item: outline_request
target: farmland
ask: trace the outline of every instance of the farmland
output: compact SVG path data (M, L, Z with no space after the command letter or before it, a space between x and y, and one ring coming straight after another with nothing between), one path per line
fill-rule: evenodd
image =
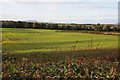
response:
M61 79L61 80L65 78L70 80L75 79L103 79L107 78L108 79L114 79L119 80L120 76L120 74L119 63L117 59L118 53L118 36L110 35L96 34L92 34L76 32L65 32L61 30L38 29L18 28L3 28L2 31L2 50L3 54L2 61L3 59L2 65L3 69L2 73L3 77L3 80L10 79L39 79L49 79L47 78L54 79Z
M120 47L119 40L120 32L119 34L120 28L120 21L119 14L120 6L116 0L96 0L96 2L92 2L92 0L49 0L51 1L45 0L36 1L32 0L5 0L7 1L2 1L0 10L2 10L0 21L1 25L0 36L0 56L0 78L3 80L120 80Z
M100 48L117 48L118 46L118 37L116 36L98 35L93 34L75 33L70 32L72 33L59 32L58 30L54 30L36 29L30 29L8 28L3 28L3 32L2 36L3 40L3 53L30 53L47 52L61 52L75 50L84 50Z

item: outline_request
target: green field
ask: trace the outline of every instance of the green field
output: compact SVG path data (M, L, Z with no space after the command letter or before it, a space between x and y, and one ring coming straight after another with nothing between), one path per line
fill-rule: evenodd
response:
M40 79L51 80L55 79L62 80L72 80L76 79L81 80L102 79L119 80L120 78L120 73L118 57L118 37L116 36L110 35L96 34L92 34L76 32L66 32L58 30L37 29L7 28L3 28L2 31L2 53L3 51L2 58L2 76L3 80L9 79L12 80L21 80ZM17 54L20 53L22 54Z
M103 35L91 34L77 33L73 32L67 33L65 32L61 32L57 30L53 30L39 29L31 29L13 28L3 28L2 31L2 39L3 53L31 53L48 52L60 52L80 50L98 49L109 48L117 48L118 46L118 38L117 36Z

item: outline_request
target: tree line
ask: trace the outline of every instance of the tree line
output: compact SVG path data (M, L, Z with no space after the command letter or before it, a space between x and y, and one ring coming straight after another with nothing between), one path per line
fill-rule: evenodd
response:
M2 24L2 28L28 28L43 29L51 29L66 30L85 30L100 31L119 31L120 29L117 25L109 24L98 24L100 23L96 24L72 24L74 23L70 24L56 23L46 23L32 22L18 21L0 21Z

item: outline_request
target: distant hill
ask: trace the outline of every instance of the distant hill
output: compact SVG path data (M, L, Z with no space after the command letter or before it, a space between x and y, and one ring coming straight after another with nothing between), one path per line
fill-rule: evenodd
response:
M27 20L24 22L39 22L36 20Z

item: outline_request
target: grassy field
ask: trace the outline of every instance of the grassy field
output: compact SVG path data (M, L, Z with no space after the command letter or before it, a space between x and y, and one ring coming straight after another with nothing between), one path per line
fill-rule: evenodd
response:
M3 51L2 58L2 80L12 79L17 80L41 79L46 80L56 79L57 80L77 80L75 79L82 80L89 80L93 79L104 80L119 80L120 78L120 67L118 59L117 61L118 53L118 37L116 36L111 35L93 34L73 32L67 32L56 30L36 29L29 29L9 28L3 28L2 31L2 53Z
M74 33L61 32L57 30L53 30L39 29L29 29L11 28L3 28L2 31L2 37L3 53L7 54L12 53L31 53L48 52L63 52L67 51L84 50L95 49L99 49L108 48L106 49L113 48L117 48L118 46L118 38L117 36L107 35L90 34L78 33L72 32Z

